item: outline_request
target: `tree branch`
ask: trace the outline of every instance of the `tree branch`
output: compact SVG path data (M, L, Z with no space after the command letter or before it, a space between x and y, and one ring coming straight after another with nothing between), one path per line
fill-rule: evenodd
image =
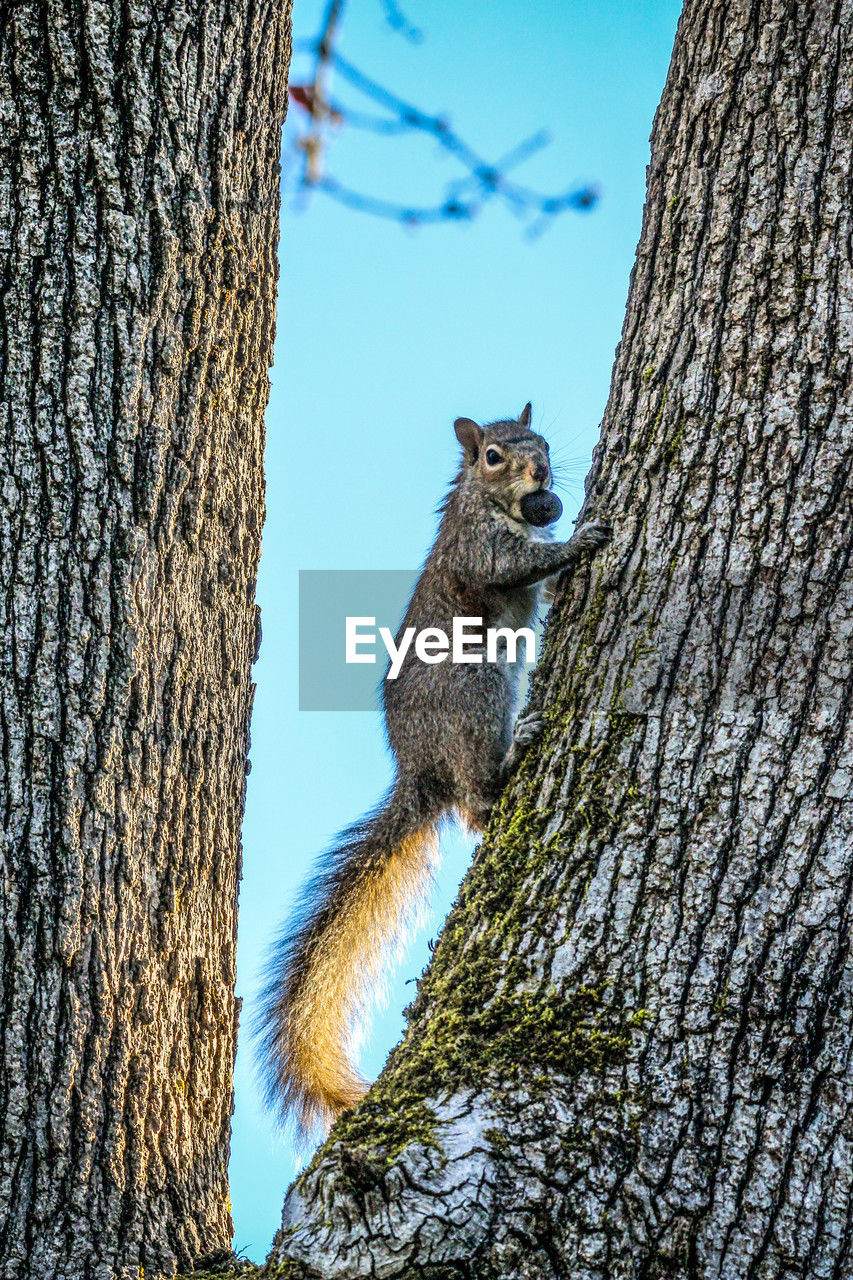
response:
M589 185L549 195L507 179L508 172L547 144L550 136L543 129L517 145L495 163L488 162L452 128L446 116L428 114L387 89L342 56L334 44L339 33L345 0L330 0L318 38L301 46L315 58L311 80L291 87L290 100L311 115L310 130L294 142L304 158L299 184L303 193L318 190L350 208L395 221L410 227L445 221L471 221L491 198L497 197L518 217L528 220L528 235L538 235L557 216L568 209L588 212L600 198L597 186ZM329 129L343 125L388 136L419 132L432 138L462 166L466 173L446 185L442 196L431 205L417 206L405 201L394 201L353 189L323 172ZM352 88L388 113L380 116L356 110L330 98L329 87L333 68ZM412 38L417 29L410 26L392 0L386 0L385 6L392 24Z

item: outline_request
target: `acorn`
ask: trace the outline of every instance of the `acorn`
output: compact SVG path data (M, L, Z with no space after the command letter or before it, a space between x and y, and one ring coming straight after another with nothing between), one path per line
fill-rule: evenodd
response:
M545 490L540 490L526 495L519 502L521 513L526 522L537 527L545 527L557 521L562 513L562 503L555 493Z

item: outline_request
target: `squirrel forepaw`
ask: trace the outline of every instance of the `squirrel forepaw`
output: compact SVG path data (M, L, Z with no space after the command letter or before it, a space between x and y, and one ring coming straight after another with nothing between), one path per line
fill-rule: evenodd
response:
M545 721L538 713L532 712L518 717L513 732L513 745L519 749L525 748L541 736L545 726Z
M576 531L571 540L572 544L577 547L577 551L596 550L612 540L613 534L612 526L606 521L601 519L593 519L582 524Z

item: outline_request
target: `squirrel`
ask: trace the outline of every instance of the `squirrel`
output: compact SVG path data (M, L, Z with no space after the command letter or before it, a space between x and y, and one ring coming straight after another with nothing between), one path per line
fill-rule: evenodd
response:
M383 959L425 899L437 853L438 825L453 813L470 829L482 832L493 806L524 750L542 732L543 722L535 713L519 718L513 731L520 670L507 660L425 664L409 648L395 680L384 678L382 699L387 737L396 765L396 777L384 801L366 817L342 833L307 886L295 917L273 951L256 1029L267 1100L306 1139L319 1123L327 1130L341 1112L356 1105L369 1087L349 1061L354 1029L370 989L381 977ZM532 410L529 402L519 417L482 426L465 417L453 424L463 452L459 471L441 507L438 532L415 587L396 641L406 628L440 628L449 635L454 617L482 618L484 627L527 627L535 615L543 582L610 540L611 528L601 519L582 524L568 541L554 542L550 531L533 527L522 515L525 496L542 491L546 502L552 479L548 445L530 426Z

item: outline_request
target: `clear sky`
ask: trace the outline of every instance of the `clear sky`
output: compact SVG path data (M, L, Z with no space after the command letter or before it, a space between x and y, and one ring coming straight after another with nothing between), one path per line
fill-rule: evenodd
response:
M378 713L297 711L297 594L299 569L415 569L435 534L435 509L458 463L452 421L463 414L484 421L516 414L532 399L535 427L578 466L558 534L569 536L606 399L641 219L650 127L664 82L680 5L676 0L580 3L575 0L402 0L403 10L425 35L414 45L389 28L381 0L348 0L339 48L351 62L427 112L447 115L467 142L492 160L545 124L553 142L514 175L550 193L592 181L601 185L601 202L591 214L565 213L534 243L510 214L495 203L470 225L444 224L413 231L339 207L320 194L298 215L285 201L282 218L277 342L267 423L267 511L258 594L265 636L257 666L240 911L238 987L243 1003L231 1164L235 1248L255 1260L263 1259L279 1224L284 1192L302 1163L259 1105L248 1035L264 956L315 856L339 830L373 806L392 777ZM432 204L458 170L430 139L388 139L342 131L330 151L328 168L339 180L388 198ZM390 979L387 1005L375 1018L359 1066L372 1079L402 1031L402 1012L467 866L472 846L458 836L444 842L444 863L429 920ZM295 36L315 35L322 6L314 0L295 0ZM295 59L291 81L298 84L305 64ZM285 135L304 122L294 108Z

